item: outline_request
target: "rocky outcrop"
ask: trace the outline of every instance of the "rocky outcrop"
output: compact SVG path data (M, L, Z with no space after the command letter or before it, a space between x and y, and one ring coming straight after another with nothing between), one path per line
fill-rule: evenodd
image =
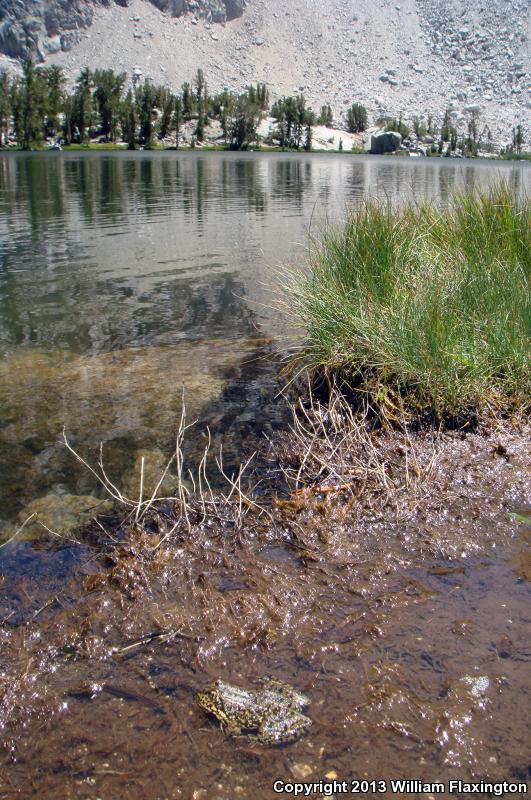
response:
M225 0L225 3L227 20L231 20L242 16L245 6L245 0Z
M96 7L108 7L114 3L124 7L129 4L129 0L48 0L45 4L39 0L0 0L0 52L9 57L21 60L29 58L38 61L43 61L47 54L70 50L80 39L81 32L91 26ZM176 17L189 13L213 22L224 23L243 15L247 0L146 0L164 12Z
M370 153L380 155L397 151L399 149L402 142L402 137L400 133L393 131L381 131L371 136Z

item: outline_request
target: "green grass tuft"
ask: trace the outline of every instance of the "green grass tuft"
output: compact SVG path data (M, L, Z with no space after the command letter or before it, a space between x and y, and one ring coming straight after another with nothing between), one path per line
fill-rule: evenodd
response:
M350 213L343 225L326 229L314 242L309 268L290 271L286 282L288 309L305 332L303 348L294 356L295 364L303 360L314 370L345 378L381 406L384 399L444 416L469 408L521 409L530 403L530 329L531 205L528 197L514 194L505 183L488 190L456 194L446 208L411 204L394 209L390 203L366 202L359 211Z

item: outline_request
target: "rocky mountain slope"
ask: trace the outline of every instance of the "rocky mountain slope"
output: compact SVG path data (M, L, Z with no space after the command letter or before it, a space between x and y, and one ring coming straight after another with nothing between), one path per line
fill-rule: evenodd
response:
M530 62L531 4L526 0L448 0L444 3L427 0L221 0L72 0L0 0L0 49L7 55L20 57L28 53L60 65L73 77L82 66L110 67L177 88L201 67L212 91L226 86L237 91L252 81L266 81L273 97L303 91L315 108L328 101L339 120L353 100L366 104L373 118L385 114L441 118L446 108L451 106L456 123L463 128L472 109L480 110L481 127L498 143L509 140L512 127L520 121L529 129L531 98L529 79Z
M47 54L70 50L81 39L81 31L90 27L99 8L109 8L113 3L126 9L131 0L47 0L43 4L42 0L0 0L0 50L4 55L19 59L30 58L42 62ZM162 11L176 18L188 12L210 21L224 23L241 15L247 0L146 0Z

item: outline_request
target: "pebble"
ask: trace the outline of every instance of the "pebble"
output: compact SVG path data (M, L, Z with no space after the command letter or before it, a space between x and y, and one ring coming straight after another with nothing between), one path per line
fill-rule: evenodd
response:
M309 764L305 763L296 763L291 766L290 770L294 778L304 781L307 778L312 774L314 770Z

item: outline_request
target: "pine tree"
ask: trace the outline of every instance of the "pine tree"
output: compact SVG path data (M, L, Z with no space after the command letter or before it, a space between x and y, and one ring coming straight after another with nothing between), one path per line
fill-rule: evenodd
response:
M311 122L308 118L306 125L306 133L304 145L305 152L310 152L312 148L312 127Z
M183 112L185 120L189 121L192 115L194 106L193 103L193 99L190 84L188 83L184 83L182 89Z
M22 149L26 150L30 150L32 145L39 136L39 126L36 108L37 104L37 78L35 68L32 61L28 58L23 65L22 96L22 136L20 142Z
M69 94L65 96L63 103L63 119L62 128L63 138L68 146L72 143L74 136L74 110L75 100L72 95Z
M176 149L179 149L179 142L180 132L183 120L183 102L181 97L177 95L175 98L174 108L174 112L173 125L175 130L176 142Z
M202 69L198 69L196 75L195 81L196 87L196 100L199 107L205 98L206 99L207 94L206 83Z
M368 117L366 108L362 105L354 102L347 112L347 122L348 130L352 133L357 133L365 131L368 125Z
M245 150L257 140L257 130L260 117L260 109L255 96L255 103L251 100L248 94L239 96L233 109L230 127L230 148L234 150Z
M9 134L9 122L11 115L11 90L9 77L6 71L0 72L0 147L8 144Z
M95 70L93 78L95 89L93 95L98 112L101 132L106 138L114 142L117 136L118 119L122 100L122 95L126 79L126 73L115 74L113 70Z
M74 105L74 121L79 132L79 142L84 143L88 141L90 137L90 127L92 123L92 114L93 110L92 91L93 85L92 74L88 68L84 68L81 72L76 82L77 86L75 96L76 101Z
M476 156L479 149L479 116L480 118L479 111L475 109L470 112L470 117L468 123L468 136L465 143L465 148L469 155Z
M19 79L12 80L10 91L10 104L13 122L13 131L18 145L21 146L23 139L23 126L24 116L23 112L24 102L23 88L22 83Z
M513 149L517 154L521 154L525 141L525 133L524 128L522 124L518 124L513 130Z
M136 130L137 126L136 103L133 93L129 90L121 106L121 117L122 139L127 142L129 150L136 150Z
M199 105L199 112L197 124L195 134L197 141L203 142L205 137L205 119L203 101Z
M450 109L446 109L444 114L443 121L441 129L441 139L443 142L447 142L450 140L452 131L452 122L451 113Z
M46 86L47 92L46 115L47 113L46 126L46 134L49 136L55 136L60 127L59 116L63 110L64 98L64 88L66 82L63 71L58 65L52 65L42 70Z
M154 93L153 86L150 81L146 80L143 86L137 90L137 102L140 130L139 135L140 143L147 149L153 149L153 123Z
M161 109L161 114L158 138L163 139L167 136L173 121L175 106L175 97L167 88L161 88L161 89L157 103Z
M327 127L333 127L333 115L332 110L330 105L323 105L321 108L320 114L317 121L319 125L323 125Z
M228 134L228 110L225 105L221 107L221 124L223 137L225 145L227 144Z

